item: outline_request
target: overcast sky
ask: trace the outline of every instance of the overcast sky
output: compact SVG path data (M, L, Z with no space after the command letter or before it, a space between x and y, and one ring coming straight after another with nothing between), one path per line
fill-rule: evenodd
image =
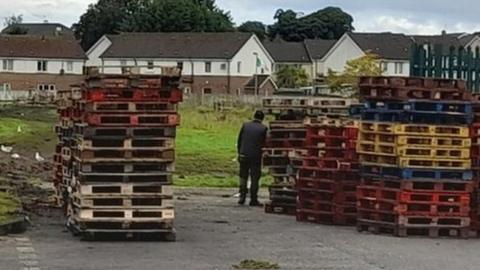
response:
M359 31L379 32L383 31L400 32L412 34L437 34L444 30L451 32L471 32L480 30L480 6L476 0L345 0L217 0L217 4L224 10L229 10L237 25L246 20L258 20L268 23L272 23L274 14L277 9L290 9L307 14L313 11L329 6L339 6L354 17L354 27ZM24 14L24 22L41 22L45 20L52 22L60 22L68 26L77 21L79 17L86 9L89 3L97 2L95 0L0 0L0 17L5 17L14 14Z

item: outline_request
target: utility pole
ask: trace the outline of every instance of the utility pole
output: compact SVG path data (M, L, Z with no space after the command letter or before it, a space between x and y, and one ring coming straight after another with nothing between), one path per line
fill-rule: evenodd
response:
M258 92L258 75L257 77L258 69L258 54L259 53L255 52L253 54L255 57L255 72L254 76L255 84L255 90L254 88L255 94L254 92L255 97L257 96Z

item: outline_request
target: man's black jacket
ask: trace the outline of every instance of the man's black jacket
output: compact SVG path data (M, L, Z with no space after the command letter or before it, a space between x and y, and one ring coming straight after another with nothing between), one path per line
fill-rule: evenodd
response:
M242 157L250 159L256 159L261 160L262 154L262 147L264 146L267 134L267 128L259 121L255 120L247 123L244 123L240 131L238 138L237 146L238 154Z

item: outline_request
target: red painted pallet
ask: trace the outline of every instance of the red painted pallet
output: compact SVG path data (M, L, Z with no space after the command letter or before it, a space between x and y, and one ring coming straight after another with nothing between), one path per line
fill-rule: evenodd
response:
M135 89L109 88L96 88L92 89L84 90L82 99L89 101L94 101L98 102L107 101L152 101L163 102L178 103L183 100L183 93L181 90L177 89L165 91L157 90Z
M143 114L133 115L125 115L117 114L113 115L99 114L87 114L85 117L85 123L96 126L175 126L180 124L180 116L176 114L170 114L148 115Z

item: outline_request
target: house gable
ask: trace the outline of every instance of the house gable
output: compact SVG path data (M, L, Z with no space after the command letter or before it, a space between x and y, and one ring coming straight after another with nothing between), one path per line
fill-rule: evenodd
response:
M365 55L365 52L350 38L348 34L344 34L338 41L327 53L324 58L317 62L317 69L316 67L317 74L320 74L326 76L329 69L338 72L344 71L345 66L347 62L353 59L356 59Z
M256 73L261 74L263 68L263 74L271 74L272 72L274 61L272 57L260 41L255 35L252 35L250 39L246 42L234 56L230 62L230 75L235 76L250 76ZM256 67L257 56L254 53L258 54L258 59L261 61L260 65L257 69Z

